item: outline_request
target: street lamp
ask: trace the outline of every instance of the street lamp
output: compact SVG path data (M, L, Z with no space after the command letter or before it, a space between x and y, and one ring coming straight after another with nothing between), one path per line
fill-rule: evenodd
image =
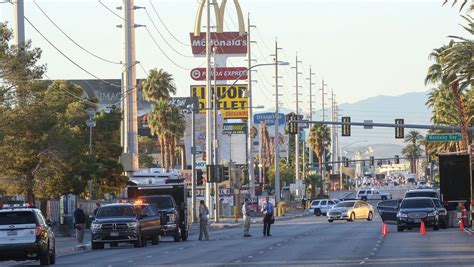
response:
M92 163L93 158L92 151L92 128L96 126L96 121L92 119L96 114L96 110L93 108L87 108L86 111L87 115L88 113L89 118L90 119L86 120L86 124L89 128L89 154L90 162ZM91 174L89 181L89 198L92 199L92 176Z

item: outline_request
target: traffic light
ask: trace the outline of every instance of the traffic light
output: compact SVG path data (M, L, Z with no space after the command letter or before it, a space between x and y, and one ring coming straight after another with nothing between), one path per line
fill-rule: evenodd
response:
M298 119L296 114L292 113L289 117L290 121L289 126L288 132L289 130L289 134L293 135L297 134L298 130L298 124L295 122L290 122L292 121L296 121Z
M345 157L343 157L344 165L344 167L349 167L349 159Z
M199 186L203 185L203 171L201 169L197 169L196 171L197 177L197 186Z
M404 137L404 128L402 127L396 127L395 130L395 138L398 139L403 139ZM395 119L395 124L398 124L403 125L404 123L404 119Z
M342 136L350 136L351 134L351 126L349 125L342 125ZM342 122L346 122L350 123L351 122L351 118L349 117L342 117Z
M222 166L222 170L223 174L222 176L223 180L229 180L230 176L230 168L225 166Z
M216 169L216 165L206 165L207 176L207 182L209 183L213 183L217 181L217 177Z
M399 164L400 163L399 156L400 155L395 155L395 158L394 156L395 159L394 158L395 163L395 164Z
M370 166L374 166L375 163L374 158L372 155L370 158Z

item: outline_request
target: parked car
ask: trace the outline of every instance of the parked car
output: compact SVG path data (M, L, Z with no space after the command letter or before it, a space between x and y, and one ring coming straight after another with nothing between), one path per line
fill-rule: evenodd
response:
M310 211L311 212L312 212L317 216L322 216L320 215L326 216L327 212L335 205L341 201L334 199L320 199L318 200L313 200L311 204Z
M372 206L366 202L358 200L352 200L348 201L344 201L337 204L329 210L327 217L329 222L333 222L335 220L342 220L353 221L357 219L365 219L369 221L373 220L374 210Z
M364 201L371 200L383 200L392 199L392 195L389 193L383 193L376 189L362 189L357 192L357 198Z
M438 211L434 202L432 198L426 197L414 197L412 198L407 198L402 200L399 211L397 215L397 231L401 232L405 229L410 229L414 227L419 227L422 220L426 227L433 227L433 230L439 230L439 216Z
M436 190L432 189L411 189L413 190L408 190L405 194L404 198L425 197L434 198L440 199L439 198L439 196Z
M91 241L92 249L103 249L107 242L111 247L115 247L120 243L130 243L137 247L141 247L146 246L148 239L153 244L158 244L161 230L161 218L156 205L139 204L122 203L120 204L110 204L100 207L97 212L95 220L91 223Z
M55 250L55 235L51 228L52 222L45 219L40 210L24 204L15 204L13 205L4 205L0 210L0 260L16 260L20 261L27 260L39 260L41 265L46 265L55 264L56 257Z

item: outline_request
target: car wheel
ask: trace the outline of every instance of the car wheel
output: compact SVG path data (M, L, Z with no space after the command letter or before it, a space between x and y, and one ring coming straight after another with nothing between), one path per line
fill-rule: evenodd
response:
M118 243L116 242L111 242L110 245L110 247L117 247L118 245Z
M404 230L404 228L400 226L397 226L397 232L403 232Z
M335 220L329 219L328 218L328 222L331 223Z
M434 231L439 231L439 225L435 225L433 228Z
M102 243L92 242L91 245L92 250L102 249L104 248L104 244Z
M372 221L373 217L373 213L370 211L368 215L367 221Z
M54 248L50 256L49 255L50 264L53 265L55 264L56 258L56 251L55 246Z
M176 228L173 238L174 236L174 242L179 242L181 239L180 227L176 227Z
M151 237L151 244L154 245L158 245L160 240L160 236L159 235L155 235Z
M45 253L40 254L40 265L50 265L50 259L49 250L49 246L48 244L48 248Z
M351 213L350 218L349 217L348 221L353 222L355 219L355 214L353 213Z
M321 210L319 209L315 209L314 212L315 216L321 216Z

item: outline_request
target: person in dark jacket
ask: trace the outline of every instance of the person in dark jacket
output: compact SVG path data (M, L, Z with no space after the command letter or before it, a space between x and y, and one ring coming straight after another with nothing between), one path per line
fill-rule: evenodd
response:
M79 204L79 206L74 212L74 224L76 231L76 240L78 244L83 244L84 235L85 233L86 219L86 215L83 210L82 208L82 204Z
M263 224L264 222L263 232L263 236L271 236L270 231L270 227L271 225L274 220L274 209L273 204L269 201L269 197L267 195L266 199L266 203L263 205L262 210L264 217Z

